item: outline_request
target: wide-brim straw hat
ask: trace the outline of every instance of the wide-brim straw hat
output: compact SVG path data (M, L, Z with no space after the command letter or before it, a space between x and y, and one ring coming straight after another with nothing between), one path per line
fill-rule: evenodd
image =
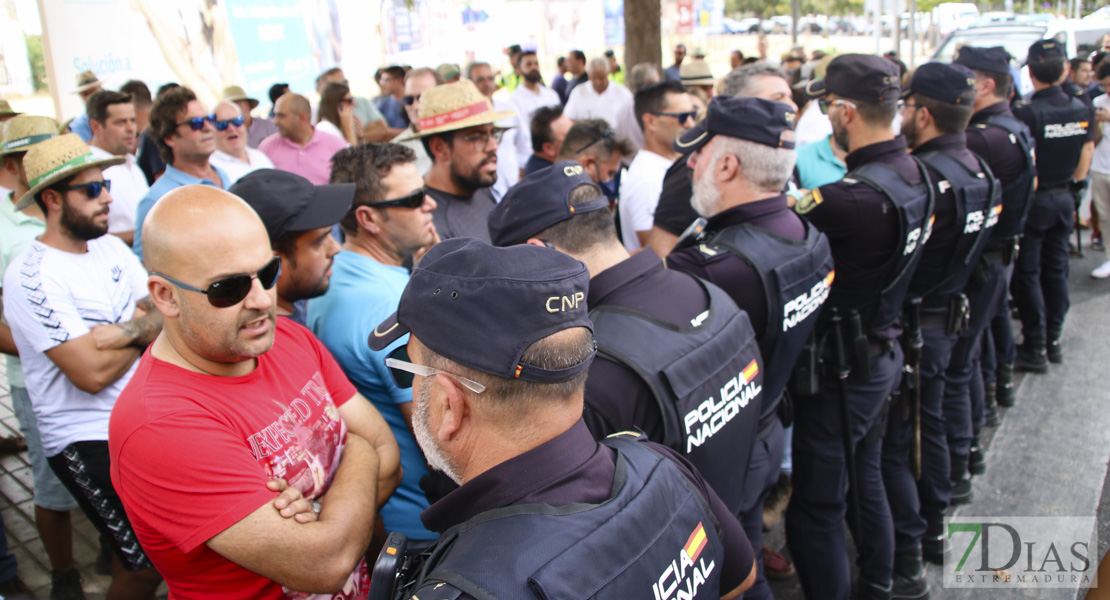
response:
M125 157L119 156L103 159L96 158L77 134L66 134L43 141L29 150L23 159L23 164L31 189L21 197L16 205L16 210L22 210L32 204L36 195L46 188L62 180L94 167L105 168L125 162Z
M73 93L79 93L104 85L92 71L87 70L80 73L76 76L76 83L77 87L73 90Z
M680 77L682 85L715 85L715 80L710 66L706 61L700 60L694 60L690 61L684 61L680 68Z
M222 96L224 101L236 102L241 101L249 101L251 111L258 106L260 102L257 99L249 97L246 93L244 89L238 86L229 86L224 88Z
M5 116L19 115L24 114L14 110L6 100L0 100L0 117Z
M492 101L481 93L472 81L464 79L457 82L436 86L428 89L421 94L418 125L420 130L397 141L407 141L445 132L494 123L517 115L517 111L509 110L498 111L494 109Z
M48 139L58 136L58 125L56 121L49 117L33 115L17 115L3 124L2 139L0 143L0 157L19 152L25 152L34 146Z

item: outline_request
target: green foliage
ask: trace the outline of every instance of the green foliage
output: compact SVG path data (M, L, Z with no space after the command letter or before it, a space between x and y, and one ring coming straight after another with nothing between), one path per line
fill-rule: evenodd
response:
M24 35L25 39L32 76L33 84L33 88L35 92L41 91L47 89L46 73L42 43L41 36L37 35Z

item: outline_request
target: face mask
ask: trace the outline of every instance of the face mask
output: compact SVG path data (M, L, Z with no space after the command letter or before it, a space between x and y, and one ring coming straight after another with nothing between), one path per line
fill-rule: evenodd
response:
M599 183L600 188L605 197L612 201L617 201L619 198L619 192L621 171L619 169L614 178L607 181L601 181L600 171L595 162L595 170Z

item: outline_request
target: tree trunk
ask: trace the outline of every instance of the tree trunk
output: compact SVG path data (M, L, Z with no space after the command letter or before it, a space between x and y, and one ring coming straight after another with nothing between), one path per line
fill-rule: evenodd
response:
M663 65L661 59L661 0L624 0L625 36L625 44L624 69L629 72L633 66L646 62L658 65L662 74Z

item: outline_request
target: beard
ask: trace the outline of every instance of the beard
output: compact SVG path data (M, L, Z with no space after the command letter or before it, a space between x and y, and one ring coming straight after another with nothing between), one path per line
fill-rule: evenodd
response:
M454 162L451 166L451 176L454 182L462 188L475 191L480 188L490 187L496 183L498 176L496 172L488 173L481 172L481 167L487 164L491 161L496 161L496 153L491 153L483 161L467 172L462 171Z
M540 71L538 69L523 73L523 78L527 81L531 83L539 83L543 81Z
M846 152L850 152L850 145L849 147L850 138L849 134L838 117L837 119L830 119L833 131L833 137L837 145Z
M917 146L918 134L915 124L915 119L904 120L904 119L901 126L901 134L905 137L908 147L912 150Z
M693 193L691 201L691 205L700 216L708 218L715 214L719 205L721 197L721 193L712 180L712 169L706 169L702 176L694 181L693 186Z
M61 215L61 224L75 239L87 241L99 238L108 233L108 226L106 222L102 225L95 222L95 218L101 215L108 214L109 208L105 207L100 211L90 216L80 214L72 208L67 200L63 200Z
M434 377L424 377L421 382L413 413L413 426L414 436L425 457L429 467L434 470L442 471L452 480L458 484L462 485L462 480L458 473L458 467L443 451L436 442L429 423L430 410L429 405Z

